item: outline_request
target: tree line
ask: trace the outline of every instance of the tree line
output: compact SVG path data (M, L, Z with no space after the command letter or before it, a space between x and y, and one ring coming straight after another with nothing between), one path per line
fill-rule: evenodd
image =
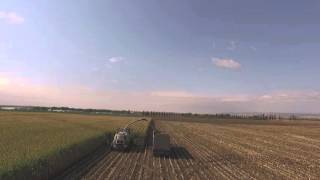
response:
M142 111L142 115L144 116L156 118L176 119L181 118L197 118L218 119L244 119L265 120L274 120L287 119L294 120L298 119L294 114L288 115L290 116L283 117L279 114L274 113L270 113L250 114L246 114L226 113L206 114L188 113L164 112L146 111Z
M136 116L140 116L156 118L175 119L197 118L214 119L243 119L266 120L274 120L287 119L294 120L298 119L296 115L292 114L287 115L282 117L279 113L246 113L221 113L209 114L187 113L168 112L150 111L143 111L121 110L97 109L84 109L80 108L62 107L54 107L32 106L15 106L17 111L24 111L47 112L71 112L78 113L101 114L119 115Z

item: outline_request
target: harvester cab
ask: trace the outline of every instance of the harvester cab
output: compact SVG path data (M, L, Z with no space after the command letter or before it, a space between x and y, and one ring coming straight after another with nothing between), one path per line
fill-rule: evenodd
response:
M130 143L130 130L125 128L124 128L122 129L121 129L117 131L111 144L111 148L113 149L117 149L121 150L123 149L127 149Z
M138 119L140 120L136 120L128 124L123 128L118 130L114 136L113 141L111 143L111 149L120 150L124 150L128 149L133 142L133 136L129 127L130 126L135 123L139 121L148 121L145 119Z

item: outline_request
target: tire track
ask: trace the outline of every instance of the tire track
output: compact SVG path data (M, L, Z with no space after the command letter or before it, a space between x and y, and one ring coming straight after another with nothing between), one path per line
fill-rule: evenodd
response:
M197 142L196 144L191 140L185 136L183 134L184 131L180 131L179 128L174 128L174 132L176 135L178 140L183 141L181 144L183 144L190 148L189 149L189 150L193 150L195 152L194 154L198 155L199 158L198 165L202 166L204 169L208 169L208 172L205 172L206 175L205 178L212 177L214 177L216 173L210 172L210 168L207 167L211 164L207 162L214 161L218 167L220 167L218 172L224 177L227 179L238 179L240 174L240 177L247 179L254 179L254 178L247 174L245 172L238 168L233 166L232 164L225 161L223 164L216 160L211 158L209 159L201 155L206 155L207 157L211 157L213 152L208 149L202 144L204 143L199 143L199 139L197 137ZM190 132L192 131L188 131L188 133L192 134L193 135L189 135L194 137L196 136ZM238 170L236 172L239 174L236 174L234 170ZM219 154L215 154L216 157ZM220 158L218 159L222 159L224 158Z
M64 173L54 178L57 179L79 179L91 169L95 167L95 166L98 162L103 161L101 160L110 153L110 149L104 146L101 146L101 147L96 150L98 151L95 151L93 156L88 155L83 159L73 166L65 171Z
M142 169L142 166L138 163L142 162L140 161L142 154L139 149L137 149L135 161L134 159L134 165L131 172L128 177L129 180L129 178L131 179L135 179L139 178L139 169Z
M116 162L117 159L120 158L120 155L112 151L112 152L107 155L100 163L95 166L95 168L90 171L89 172L89 173L85 175L83 179L97 179L97 178L100 174L104 172L105 168L106 169Z
M205 156L206 155L207 157L211 155L209 155L205 152L200 151L198 148L193 146L193 144L191 144L187 145L187 146L192 153L198 157L198 160L199 164L203 165L204 164L209 161L207 159ZM227 179L234 179L237 177L229 176L229 173L223 173L223 176L221 177L225 177ZM215 175L215 173L209 170L209 173L211 173L211 178L212 177L216 176ZM221 169L217 172L224 172L224 169ZM201 168L207 169L209 167L204 167L202 166ZM189 143L185 143L183 144L187 144ZM209 176L210 178L210 175L208 175Z
M125 153L121 154L122 153L118 152L119 153L121 157L121 158L117 163L115 166L111 167L111 171L107 174L107 173L102 176L102 179L119 179L118 177L122 175L122 171L123 173L124 171L125 170L127 166L126 165L128 159L131 154L132 153Z

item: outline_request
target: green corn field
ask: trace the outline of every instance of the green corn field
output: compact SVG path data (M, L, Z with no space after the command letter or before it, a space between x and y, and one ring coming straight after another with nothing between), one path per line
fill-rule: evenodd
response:
M8 179L27 178L25 175L42 178L51 176L60 170L65 168L85 155L103 144L107 145L105 142L108 136L110 138L117 128L122 127L131 121L137 119L137 117L108 116L59 113L38 113L16 112L0 112L0 179ZM148 122L141 122L133 127L134 131L137 136L143 136L147 128Z

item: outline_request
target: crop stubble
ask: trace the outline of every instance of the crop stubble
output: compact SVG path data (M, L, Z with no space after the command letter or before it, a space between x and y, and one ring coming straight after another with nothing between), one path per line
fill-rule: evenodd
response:
M135 148L128 152L123 152L109 151L107 147L102 151L101 156L98 161L90 160L78 164L79 168L75 168L64 177L68 178L77 177L81 177L84 179L310 179L318 179L320 176L320 122L314 121L289 122L285 121L277 122L260 123L259 121L247 123L246 121L234 123L226 121L217 123L213 122L207 123L186 122L156 121L155 122L157 128L170 134L172 142L172 154L168 157L154 157L150 146L145 148ZM84 174L78 172L84 172L83 168L88 170ZM82 176L72 176L80 174Z

